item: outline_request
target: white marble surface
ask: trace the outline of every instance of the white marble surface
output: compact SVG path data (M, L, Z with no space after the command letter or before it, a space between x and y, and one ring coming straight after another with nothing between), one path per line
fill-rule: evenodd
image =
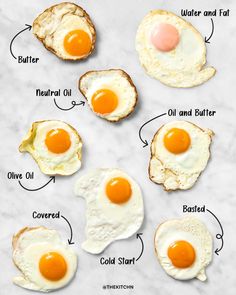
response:
M58 1L19 1L1 1L1 36L0 40L1 56L1 97L0 116L1 120L0 145L1 154L0 177L1 188L0 223L0 295L22 295L31 293L12 284L12 278L18 272L11 259L12 252L11 243L12 235L22 227L44 225L57 229L66 242L68 235L68 226L61 220L38 221L31 218L32 211L60 211L71 221L74 231L75 249L79 256L79 265L76 277L68 287L56 293L61 294L145 294L197 294L234 295L236 290L235 268L236 264L236 243L235 226L236 220L235 179L236 149L235 110L235 94L236 90L235 75L236 62L235 55L236 41L235 36L236 26L235 22L236 4L234 0L178 0L174 1L138 0L119 0L75 1L87 10L96 25L98 36L96 53L87 60L80 63L68 63L61 61L45 50L37 40L28 32L21 35L14 44L15 54L40 56L40 63L20 65L9 55L9 43L12 37L28 23L32 23L37 14ZM138 24L148 11L157 8L163 8L179 14L181 8L197 8L202 9L231 8L231 18L215 18L215 32L211 44L207 46L208 54L208 63L217 69L217 75L207 83L199 87L187 90L169 88L148 77L140 66L134 47L134 40ZM143 190L145 205L145 220L142 229L146 250L136 266L99 266L99 256L88 255L79 247L84 239L85 213L84 201L75 197L73 193L74 182L81 175L95 167L119 167L135 178L140 184ZM149 148L143 149L138 137L139 127L147 120L163 112L168 108L190 108L193 107L216 109L217 116L209 118L192 118L191 121L214 130L215 134L210 163L194 188L185 192L166 193L158 186L150 182L147 175L147 169L149 158ZM186 282L176 281L166 275L155 258L153 246L153 237L156 226L164 220L182 216L181 209L182 204L196 205L206 204L221 219L225 232L225 245L219 256L214 255L212 264L207 268L208 281L204 283L194 280ZM33 186L47 182L47 177L42 174L33 160L28 154L23 155L18 152L18 145L32 122L41 119L63 119L78 129L84 141L83 168L72 177L61 178L41 191L32 193L22 190L16 181L9 181L6 176L7 171L23 172L30 170L35 171L36 179L26 184ZM73 88L73 98L83 99L77 90L77 80L86 70L116 68L125 69L132 77L137 86L139 94L139 104L134 114L128 119L119 124L110 124L93 115L87 105L68 112L63 112L55 108L50 98L35 97L35 88ZM141 246L134 237L127 240L116 242L107 249L104 254L110 256L138 256ZM186 18L194 24L203 35L210 33L210 19L202 17ZM143 128L143 135L149 142L159 126L172 118L163 118ZM134 284L134 290L103 290L102 286L108 284ZM201 215L214 236L218 231L218 227L211 215ZM69 105L70 99L58 100L65 107ZM220 241L215 241L216 248Z

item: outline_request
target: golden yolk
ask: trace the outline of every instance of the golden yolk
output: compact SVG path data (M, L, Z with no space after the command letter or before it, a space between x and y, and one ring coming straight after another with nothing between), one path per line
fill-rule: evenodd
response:
M64 47L67 53L73 56L83 56L88 54L91 50L92 45L90 36L85 31L81 30L73 30L66 35L64 39Z
M172 128L165 134L164 139L164 144L168 151L175 154L179 154L185 152L189 147L191 143L191 140L189 134L183 129L176 128Z
M66 152L70 147L71 145L70 134L69 136L68 132L63 129L57 128L59 129L53 129L48 132L46 136L45 143L47 147L50 152L58 154Z
M195 259L195 251L192 245L186 241L180 240L181 241L177 241L170 245L168 249L168 256L170 259L173 265L178 268L185 268L189 267L194 263Z
M118 177L114 178L113 178L107 183L106 188L106 193L111 202L118 204L124 203L128 201L130 198L132 193L131 186L129 182L129 181L124 178Z
M93 110L97 113L101 114L105 114L113 112L116 108L118 104L118 98L116 94L112 91L108 89L100 89L93 94L91 102L92 104Z
M42 276L51 281L58 281L64 277L67 271L67 265L65 260L62 255L56 252L49 252L42 256L39 262L39 269Z

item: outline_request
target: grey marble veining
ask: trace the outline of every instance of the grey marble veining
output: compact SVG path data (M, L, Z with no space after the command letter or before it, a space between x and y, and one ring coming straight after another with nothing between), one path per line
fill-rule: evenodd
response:
M60 210L71 222L74 229L75 249L79 257L79 265L76 277L65 289L59 290L58 294L131 294L140 295L146 293L152 295L186 294L197 295L203 294L232 295L236 293L235 267L236 263L236 246L235 225L236 221L235 176L236 155L235 102L236 85L235 80L236 61L235 56L236 41L235 37L236 25L235 21L236 6L234 0L188 0L165 1L143 0L119 0L75 1L89 13L95 24L98 36L96 53L82 63L68 63L61 61L52 54L46 51L31 33L23 33L13 45L14 53L39 57L41 63L18 65L9 53L9 44L13 36L24 27L25 23L31 24L36 16L49 6L59 1L36 1L1 1L1 36L0 40L1 56L1 92L0 111L1 125L0 140L1 162L0 177L1 189L0 222L1 226L0 239L0 295L17 295L30 294L30 292L13 285L12 278L18 272L11 259L12 250L11 243L12 235L24 226L43 225L57 229L66 242L68 235L68 228L62 220L45 220L41 222L30 218L33 210L44 212ZM85 205L83 200L75 197L73 191L74 182L79 176L95 167L119 167L135 178L142 188L145 202L145 221L142 228L145 250L143 256L135 266L100 266L99 257L85 253L80 246L84 239L85 215ZM231 18L215 18L215 32L211 43L207 47L207 62L218 70L216 76L202 86L191 89L172 89L147 76L139 63L134 47L135 34L139 23L150 9L162 8L179 14L181 8L211 9L216 8L231 8ZM215 133L212 149L212 157L208 166L193 189L185 192L166 193L158 186L149 181L147 171L149 156L149 147L143 149L138 137L139 127L146 121L170 108L196 108L215 109L217 113L216 117L194 118L190 119L201 126L211 128ZM207 268L208 281L204 283L194 280L186 282L176 281L165 274L156 259L153 247L153 237L155 229L159 223L169 218L181 217L182 204L197 205L204 204L218 215L222 222L225 232L225 246L219 256L214 255L212 264ZM47 177L42 174L33 160L28 154L23 155L18 152L18 145L32 122L41 119L62 119L76 127L82 136L84 143L83 168L72 177L57 179L56 183L48 186L43 190L32 193L24 191L17 185L17 181L10 181L5 177L8 171L22 172L34 170L36 178L27 184L32 186L47 182ZM77 80L85 72L90 69L122 68L130 74L139 91L139 104L134 114L119 124L110 124L96 117L87 106L63 112L55 108L51 99L35 97L35 88L73 88L73 98L83 99L77 88ZM127 240L115 242L104 252L105 256L131 256L139 254L140 245L134 236ZM185 17L204 35L210 35L210 18L198 17ZM160 125L172 119L164 117L144 127L143 135L149 142ZM103 290L102 286L108 284L134 284L134 290ZM218 226L210 215L202 214L201 216L214 236L218 231ZM71 99L57 99L66 107ZM220 242L215 240L215 247Z

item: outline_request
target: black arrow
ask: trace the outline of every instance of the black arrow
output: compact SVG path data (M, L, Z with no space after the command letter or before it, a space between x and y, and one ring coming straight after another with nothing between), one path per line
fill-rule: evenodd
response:
M142 239L141 236L143 233L138 233L136 236L137 239L140 239L142 246L141 252L139 256L138 257L137 259L136 257L136 261L138 261L141 257L143 253L144 249L144 244Z
M139 137L141 141L142 141L144 145L143 148L147 146L148 144L147 140L143 140L141 136L141 132L143 127L147 124L154 120L167 114L168 113L164 113L151 119L142 125L140 129L139 130Z
M208 209L206 209L217 221L219 225L221 230L221 234L216 234L216 239L221 240L221 247L216 249L215 252L216 255L219 255L219 253L222 249L224 245L224 241L223 239L224 233L223 228L219 220L213 212Z
M13 42L16 38L16 37L22 33L23 32L27 30L29 30L30 31L32 27L31 25L25 24L26 28L25 28L15 35L13 39L11 40L10 45L10 52L14 59L18 59L17 58L13 53L12 50L12 46Z
M76 101L71 101L71 105L73 105L69 108L68 109L62 108L58 105L55 98L54 97L54 102L57 108L64 111L68 111L72 109L76 106L83 105L84 107L85 103L84 101L80 101L80 103L76 103Z
M207 39L207 37L205 37L205 43L209 43L210 44L209 40L210 40L213 35L214 31L214 23L212 18L211 17L212 30L210 35Z
M68 239L68 244L71 245L75 243L73 242L72 241L73 237L73 233L72 228L70 222L66 219L68 218L66 218L62 215L60 216L66 221L69 226L70 230L70 239Z
M28 191L36 191L40 190L46 186L51 182L55 183L55 176L50 176L50 179L47 183L40 187L35 189L31 189L27 188L23 185L22 184L19 180L18 182L22 188Z

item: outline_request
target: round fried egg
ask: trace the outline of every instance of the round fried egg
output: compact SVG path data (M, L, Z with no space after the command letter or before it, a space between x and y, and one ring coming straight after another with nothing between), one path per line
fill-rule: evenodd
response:
M144 215L142 194L139 185L130 177L125 173L117 169L98 169L80 178L77 182L75 188L75 195L85 198L87 207L86 216L87 223L86 226L86 241L82 243L82 248L89 253L96 254L100 253L113 241L130 237L139 229L142 224Z
M137 93L136 88L133 83L130 76L122 70L118 69L114 69L110 70L91 71L84 74L80 79L79 84L79 88L81 92L86 98L91 109L99 116L109 121L115 122L120 120L126 117L133 112L137 102Z
M80 7L73 3L65 2L53 6L47 9L34 20L33 27L33 33L43 44L47 49L51 51L60 58L66 60L79 60L88 57L94 49L96 37L95 28L88 14Z
M33 123L31 128L23 140L19 148L20 152L29 152L35 160L44 174L51 175L70 175L79 170L81 166L82 148L82 141L80 136L74 128L65 122L53 120L46 121L40 121Z
M157 257L161 265L168 275L179 280L188 280L196 277L196 278L204 282L207 278L205 273L205 269L212 259L212 252L213 244L212 237L205 225L201 221L194 217L187 217L180 219L175 219L164 222L157 229L155 235L154 244Z
M182 121L173 121L161 127L154 136L151 147L151 157L149 167L149 175L151 180L156 183L163 185L166 190L174 190L181 189L185 190L191 188L197 180L202 171L204 170L208 162L210 155L210 145L212 140L213 132L208 129L203 129L190 122Z
M57 231L41 227L34 228L25 228L18 232L13 238L13 260L15 264L21 272L22 274L19 276L14 277L13 282L17 285L26 289L44 292L47 292L64 287L71 281L75 274L77 267L77 256L69 247L62 243Z
M170 12L162 10L154 10L145 16L138 29L136 37L136 49L139 55L140 62L149 75L159 80L166 85L174 87L184 87L182 88L197 86L209 80L216 72L213 67L208 67L204 68L206 61L206 48L204 39L201 35L190 23Z

